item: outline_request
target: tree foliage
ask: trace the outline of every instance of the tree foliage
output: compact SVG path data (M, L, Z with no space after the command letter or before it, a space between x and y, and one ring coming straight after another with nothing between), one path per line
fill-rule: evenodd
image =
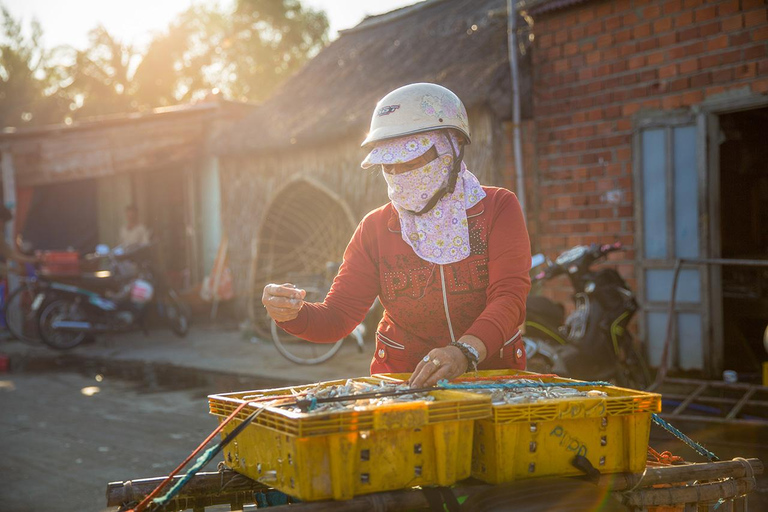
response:
M328 42L328 21L324 12L305 8L298 0L237 0L231 13L218 7L194 5L182 13L162 32L154 36L146 48L140 50L117 39L100 25L90 32L88 46L81 50L66 48L48 52L40 44L42 33L38 22L32 21L32 36L23 38L20 24L3 8L3 29L0 62L0 127L61 121L67 116L78 118L133 111L188 102L203 97L217 88L228 100L261 101L270 95L281 81L292 74Z
M61 68L51 65L52 56L57 50L45 50L41 44L42 30L37 20L32 20L30 35L24 36L20 22L14 19L4 6L0 6L0 13L2 17L2 36L0 40L0 126L29 126L60 121L68 110L69 101L58 86L63 77Z

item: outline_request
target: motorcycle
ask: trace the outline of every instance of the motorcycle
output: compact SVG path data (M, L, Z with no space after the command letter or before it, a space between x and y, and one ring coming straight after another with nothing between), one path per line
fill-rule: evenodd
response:
M645 389L651 382L650 372L644 358L640 353L627 326L638 308L634 294L616 270L610 268L592 269L593 265L605 259L608 254L622 249L621 243L604 245L576 246L562 253L552 262L538 254L534 259L533 265L546 263L545 269L532 278L534 285L540 285L561 275L567 275L573 288L574 311L566 318L564 306L540 295L528 296L524 338L529 370L541 373L551 373L584 380L610 380L621 386L639 389Z
M41 339L50 346L57 349L71 349L83 342L89 335L129 331L138 327L148 334L150 306L154 303L160 316L178 337L186 336L189 326L189 310L173 289L166 285L160 274L154 271L150 262L150 246L146 245L125 250L103 251L94 256L109 261L108 268L68 279L39 278L38 286L39 290L31 306L37 317L38 328Z

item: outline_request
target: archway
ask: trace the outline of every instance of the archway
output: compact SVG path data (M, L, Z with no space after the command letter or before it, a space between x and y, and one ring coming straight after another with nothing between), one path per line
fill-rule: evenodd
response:
M335 267L341 262L344 250L357 223L349 207L340 196L325 186L305 176L297 176L284 185L273 197L265 210L258 231L256 252L253 264L253 317L257 331L268 332L269 327L260 303L261 290L268 283L292 282L299 286L319 286L335 275Z

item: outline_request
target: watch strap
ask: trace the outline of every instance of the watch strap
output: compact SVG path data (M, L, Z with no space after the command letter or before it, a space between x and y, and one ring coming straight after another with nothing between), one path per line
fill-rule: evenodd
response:
M477 371L477 366L479 362L479 354L477 350L472 346L466 343L461 342L457 341L452 341L449 345L459 348L467 359L468 363L467 366L467 371Z

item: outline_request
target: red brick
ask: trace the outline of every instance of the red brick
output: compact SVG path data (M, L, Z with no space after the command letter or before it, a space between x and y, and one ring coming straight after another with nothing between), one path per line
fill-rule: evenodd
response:
M564 30L560 30L560 31L555 32L555 39L554 39L556 44L564 44L567 40L568 36L568 32Z
M679 78L681 79L672 80L668 82L667 89L671 92L680 91L685 90L689 88L689 78Z
M718 5L718 16L725 16L731 14L737 13L740 9L739 0L729 0Z
M764 60L763 60L758 63L758 73L761 75L768 74L768 59Z
M612 64L611 65L611 73L614 74L623 72L627 70L628 68L628 64L627 60L623 59L621 59Z
M673 45L677 42L677 37L675 32L671 32L669 33L660 35L658 38L659 46L664 48L669 47Z
M604 23L606 32L613 32L621 27L622 22L621 21L621 16L612 16L612 17L605 19Z
M681 74L685 74L694 72L699 69L699 64L698 59L694 58L682 62L678 65L678 69Z
M659 74L660 78L665 79L676 76L677 72L677 66L673 64L668 65L660 67L659 70Z
M659 44L658 38L650 38L636 43L637 50L640 52L644 52L657 48Z
M710 72L705 72L692 76L690 79L690 86L693 88L698 88L706 86L712 84L712 76Z
M647 56L647 64L650 66L657 66L665 61L665 53L667 52L662 51L658 51Z
M742 53L740 49L724 52L720 55L720 59L722 64L729 64L733 63L742 62Z
M575 55L579 50L578 46L576 43L570 42L571 43L566 43L563 49L563 51L564 55L568 56Z
M714 19L717 17L717 9L714 5L712 6L704 7L697 9L694 13L694 19L697 23Z
M693 11L686 11L679 14L678 16L674 17L674 25L676 28L687 27L693 23Z
M742 0L742 9L746 11L753 9L758 9L760 8L765 9L765 0Z
M681 95L669 95L662 98L662 107L665 109L673 109L680 108L682 104Z
M597 51L594 51L587 54L586 53L585 59L586 57L586 63L589 65L593 65L598 63L601 62L601 52Z
M661 14L661 8L657 5L653 5L643 9L642 15L644 19L650 19L659 17Z
M763 41L768 40L768 27L760 27L762 28L751 30L752 41Z
M635 13L631 12L622 16L622 25L626 27L629 26L636 24L639 20L638 16Z
M637 112L640 108L639 104L635 103L630 103L632 104L627 104L623 105L622 110L622 114L625 116L630 116Z
M753 92L760 94L764 94L768 93L768 79L762 79L764 80L753 81L751 85Z
M672 28L672 18L666 17L658 20L653 23L653 29L655 34L659 34L667 31Z
M608 62L616 60L619 56L619 52L618 48L614 46L605 50L601 54L603 61Z
M733 68L728 68L719 70L712 72L712 79L713 83L721 83L730 82L733 80L734 72Z
M673 13L678 12L682 9L682 4L681 0L669 0L664 3L662 8L664 15Z
M650 23L645 23L637 25L633 28L633 38L636 39L647 37L651 34L651 27Z
M705 69L717 66L721 63L721 56L716 54L717 55L706 55L699 58L699 69Z
M731 31L740 30L743 26L743 18L741 14L739 14L721 19L722 31Z
M750 63L741 64L736 68L735 73L736 79L741 79L755 77L757 65L754 61Z
M617 44L623 43L629 41L632 37L632 33L630 29L624 29L614 33L614 39Z
M597 7L596 13L596 17L603 18L614 13L613 6L613 2L606 2Z
M596 44L598 48L602 48L604 47L611 46L613 43L613 35L611 34L604 34L597 38Z
M711 23L706 24L699 27L699 33L700 37L705 38L717 34L721 32L720 21L716 21Z
M706 42L706 51L711 52L728 48L729 44L729 39L728 35L724 34L718 37L710 39Z
M757 45L744 49L744 60L750 60L762 58L768 54L768 46L764 45ZM768 32L768 29L765 30Z
M622 57L625 57L634 53L637 51L636 44L634 43L630 43L620 46L619 48L619 52Z
M690 40L699 38L699 27L693 27L678 31L677 38L678 42L685 42Z
M579 40L583 38L585 34L585 28L582 26L577 26L572 28L571 28L569 32L569 38L571 41L575 41Z
M741 32L730 36L729 41L729 46L733 47L747 45L750 41L750 36L749 32Z
M683 106L688 106L700 103L704 98L704 93L700 89L696 91L690 91L683 94L681 100Z
M645 66L646 57L642 56L636 56L629 59L629 68L630 70L639 68Z
M750 27L765 24L768 20L768 10L764 8L745 13L744 18L745 26Z
M584 8L579 11L577 17L579 23L585 23L594 20L595 16L594 8Z
M595 36L601 34L603 31L603 25L601 21L596 21L589 24L585 27L587 37L588 36Z

